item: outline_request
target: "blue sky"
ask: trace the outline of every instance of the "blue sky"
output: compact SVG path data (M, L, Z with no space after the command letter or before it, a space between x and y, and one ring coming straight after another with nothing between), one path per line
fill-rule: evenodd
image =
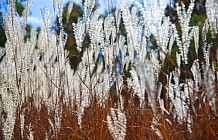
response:
M41 26L42 22L41 19L42 19L40 11L42 11L40 10L46 7L49 10L51 15L53 15L52 0L33 0L31 8L31 14L28 18L28 23L32 25L33 27L37 27ZM65 4L69 1L71 0L63 0L64 4ZM79 3L80 0L72 0L76 3Z
M51 15L53 15L52 0L33 0L31 8L31 14L28 18L28 23L32 25L33 27L37 27L41 26L42 22L41 20L42 18L40 13L41 9L45 8L45 6L49 10ZM100 7L99 10L102 13L104 13L106 5L106 0L99 0L98 3ZM78 4L82 3L80 1L82 0L72 0L74 3ZM63 0L64 4L64 5L71 0ZM116 1L114 0L113 0L111 1Z
M32 4L30 8L31 12L31 13L28 17L28 24L35 28L38 27L42 26L42 24L41 9L42 9L46 7L50 12L51 17L52 16L54 15L53 13L52 0L32 0ZM100 13L104 14L106 7L106 0L96 0L98 3L100 8L99 9ZM3 6L0 10L3 12L6 12L7 10L7 6L4 7L4 5L5 5L7 0L0 0L0 6ZM64 2L64 6L67 2L72 1L77 4L81 4L81 0L61 0ZM116 4L116 0L111 0L109 1L113 1L113 6L117 5Z
M50 14L51 16L55 15L53 14L52 1L53 0L32 0L32 5L30 9L31 9L31 13L28 18L28 24L29 24L35 28L38 27L42 26L42 22L41 11L40 13L41 9L42 9L46 7L50 12ZM106 7L106 0L97 0L99 5L99 9L100 13L104 14ZM77 4L78 4L82 3L80 1L82 0L63 0L64 4L64 6L67 2L72 1ZM116 1L119 1L117 0L109 0L113 2L113 6L116 6ZM0 3L4 2L6 0L0 0ZM151 2L153 1L151 0L147 0L146 2L150 1ZM53 18L55 18L55 17L51 17Z

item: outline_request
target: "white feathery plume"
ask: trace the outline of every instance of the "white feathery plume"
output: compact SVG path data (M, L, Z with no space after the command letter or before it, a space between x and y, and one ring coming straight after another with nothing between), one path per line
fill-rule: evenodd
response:
M181 45L179 40L178 42L177 43L178 47L179 46L181 57L182 55L182 61L186 64L188 64L188 57L187 57L190 45L190 41L193 35L193 33L189 33L191 29L191 27L189 27L189 24L191 17L192 12L194 8L194 1L196 0L191 0L190 4L186 12L185 6L182 2L181 6L182 5L181 7L177 2L176 4L178 17L181 27L182 32ZM180 39L176 39L178 40Z
M73 1L70 1L68 5L67 14L67 21L68 21L73 8Z
M123 140L125 139L126 131L126 127L127 121L126 116L123 111L122 112L120 108L116 109L115 108L111 108L109 114L107 116L107 122L108 128L110 132L114 139L119 140Z
M210 28L212 32L212 37L215 37L215 33L216 35L218 31L218 1L216 0L206 0L205 7L206 7L206 11L208 19L210 26Z

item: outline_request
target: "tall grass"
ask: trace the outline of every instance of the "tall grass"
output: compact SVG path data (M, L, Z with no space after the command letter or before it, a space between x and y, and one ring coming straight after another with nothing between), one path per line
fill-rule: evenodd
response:
M52 28L51 16L47 9L41 10L44 25L41 30L38 37L34 28L31 32L30 38L24 39L26 35L26 21L28 17L31 1L27 0L26 8L23 14L25 18L21 22L15 10L15 0L9 0L9 13L3 16L5 33L8 38L4 48L0 50L0 55L4 57L0 65L0 100L1 120L0 139L15 139L116 139L120 140L125 139L137 140L142 139L216 139L218 134L217 107L218 100L217 93L217 29L218 25L217 2L212 0L206 0L207 16L201 34L198 26L190 26L189 24L194 6L194 0L190 0L190 4L188 8L181 4L176 4L181 31L163 14L167 5L165 1L154 0L151 6L147 7L145 2L135 1L134 5L130 6L127 0L119 1L114 13L109 13L104 19L95 8L95 0L85 0L83 4L84 15L76 23L72 23L78 51L83 51L82 60L76 69L71 69L68 58L68 53L65 49L65 44L67 40L67 35L64 30L62 11L63 4L61 0L53 0L54 11L58 18L60 32L56 33ZM84 40L87 36L90 40L89 48L84 48ZM68 9L68 15L74 6L72 2ZM121 31L121 25L125 26L124 35ZM112 4L108 0L108 8ZM103 55L103 59L99 59L99 55ZM140 14L136 14L138 7ZM178 47L178 51L171 51ZM195 57L190 57L193 53Z

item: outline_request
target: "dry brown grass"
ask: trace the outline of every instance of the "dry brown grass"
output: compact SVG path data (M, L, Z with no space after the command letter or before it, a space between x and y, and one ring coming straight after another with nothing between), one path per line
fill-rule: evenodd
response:
M125 113L127 117L127 123L126 140L151 140L160 139L156 132L152 129L152 125L161 133L164 139L169 140L183 140L187 139L200 140L213 140L217 139L218 133L218 117L212 112L210 107L208 103L203 103L203 97L199 96L199 100L194 104L195 108L195 114L191 107L191 103L189 109L189 114L192 116L193 120L191 124L187 122L182 122L175 118L171 115L165 114L161 114L160 111L157 113L158 117L153 115L151 108L146 104L144 108L140 108L137 99L132 100L132 102L126 102L124 106ZM34 139L39 140L43 140L46 136L46 132L50 140L111 140L113 139L107 127L106 118L107 114L111 107L117 107L113 105L117 104L112 100L108 101L104 107L100 106L95 100L90 107L85 109L85 112L82 121L82 128L80 128L77 122L76 107L72 108L63 104L63 112L62 117L61 128L58 134L56 136L52 130L51 132L51 126L48 120L50 119L54 122L54 112L48 112L47 107L42 105L40 112L36 110L33 105L33 100L29 98L30 100L23 105L20 109L25 109L25 117L24 138L21 137L19 110L17 110L17 115L16 124L14 128L14 140L24 139L28 139L29 133L28 127L31 122ZM153 125L153 118L158 118L156 125ZM3 139L2 130L0 133L0 139Z

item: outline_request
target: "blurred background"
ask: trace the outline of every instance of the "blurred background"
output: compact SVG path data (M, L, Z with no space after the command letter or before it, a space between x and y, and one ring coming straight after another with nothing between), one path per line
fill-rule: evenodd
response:
M76 48L76 46L73 29L72 23L77 23L79 17L83 16L82 8L83 6L82 2L85 0L61 0L59 1L63 1L63 23L64 29L68 36L68 39L65 47L69 52L69 58L72 68L76 68L78 64L81 60L81 56L83 55L83 51L79 52ZM45 8L49 10L51 19L53 23L52 22L51 30L55 31L58 34L60 30L58 20L57 15L54 14L52 3L53 0L32 0L32 4L30 8L31 10L29 17L28 15L28 20L26 28L26 38L27 40L30 36L31 29L35 29L39 32L42 26L42 21L41 10ZM205 1L199 0L195 0L195 6L190 23L191 26L196 26L196 25L200 26L200 33L203 26L204 21L206 18ZM175 3L179 2L180 3L184 3L187 8L191 0L165 0L169 3L165 11L165 16L170 17L171 22L175 24L179 30L180 29ZM98 9L103 18L109 14L114 14L114 9L117 4L117 0L96 0L95 9ZM7 14L8 10L8 0L0 0L0 47L4 47L6 40L5 34L3 28L3 22L2 15ZM19 16L22 22L22 13L24 9L27 0L16 0L16 10ZM74 2L73 8L67 21L67 16L66 18L68 5L70 1ZM83 46L84 51L89 45L89 38L88 33L85 38ZM123 25L121 23L120 34L126 37L126 33ZM151 37L149 44L152 48L156 46L152 43L156 41ZM153 0L145 0L147 7L152 4ZM109 1L111 3L109 11L106 3ZM133 5L132 0L129 0L129 3ZM143 0L139 0L137 1L143 2ZM174 52L178 51L175 48ZM176 58L173 55L172 58ZM138 12L139 16L141 14ZM194 43L191 44L194 46Z

